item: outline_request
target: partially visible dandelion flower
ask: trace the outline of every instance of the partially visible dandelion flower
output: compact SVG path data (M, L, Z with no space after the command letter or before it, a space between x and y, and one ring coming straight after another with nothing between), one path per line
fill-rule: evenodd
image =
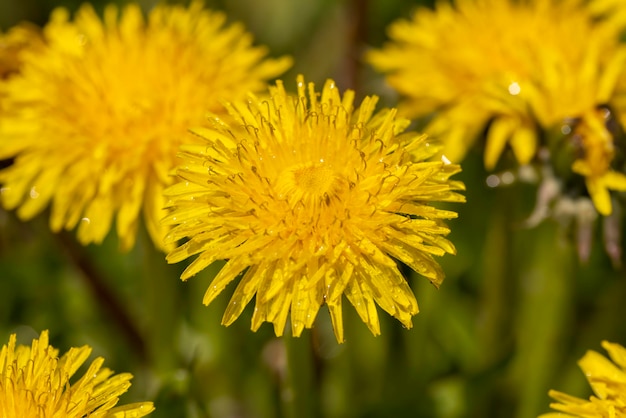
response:
M18 73L20 70L22 62L21 56L24 50L32 48L37 48L43 46L40 30L36 26L25 23L14 27L5 33L0 33L0 80L7 78L11 75Z
M595 395L586 400L571 396L557 391L552 390L548 393L559 403L552 403L549 407L562 413L555 412L542 415L540 418L575 417L584 418L614 418L626 416L626 349L619 344L602 341L602 347L608 351L611 360L594 351L588 351L580 361L579 365L586 376Z
M442 220L457 217L455 212L433 207L431 202L463 202L463 183L449 179L461 167L441 160L428 161L439 149L423 135L407 132L408 120L397 118L395 109L374 113L377 97L366 97L359 107L355 108L353 91L346 91L342 96L332 79L326 82L320 94L299 75L296 94L287 94L281 81L270 89L270 99L261 99L251 94L247 101L238 101L228 105L231 121L216 118L211 128L192 131L205 142L201 145L182 145L182 161L177 171L182 181L165 191L171 210L164 223L174 226L168 238L170 243L187 240L166 257L172 264L198 254L181 276L186 280L217 260L228 260L207 290L203 302L208 305L232 280L242 275L223 318L223 324L230 325L256 296L251 328L256 331L264 321L273 322L276 335L282 335L289 313L294 337L311 327L321 304L328 306L337 341L343 342L342 295L346 296L374 335L381 333L376 304L409 328L419 306L397 263L402 262L438 286L445 275L433 257L456 252L453 244L444 238L450 231Z
M222 99L237 99L252 91L265 89L267 80L289 68L290 58L264 59L266 48L252 46L251 36L239 24L227 25L225 14L204 9L201 2L193 1L190 6L162 5L154 7L145 19L137 4L128 4L120 13L115 5L106 6L102 21L90 5L83 5L71 21L67 9L56 9L44 29L45 48L40 51L27 51L21 55L22 67L19 74L8 79L0 88L7 96L1 101L5 111L0 114L0 159L15 159L10 167L0 172L1 198L5 208L17 210L18 217L27 220L51 205L50 225L53 231L78 228L78 240L84 244L102 242L114 222L123 249L133 247L142 210L147 228L156 245L161 248L165 231L159 220L164 216L162 190L171 183L170 171L181 139L189 127L202 124L207 111L220 112Z
M612 0L526 0L456 0L454 4L439 1L435 10L424 8L417 10L411 20L399 20L390 27L391 43L368 54L368 60L378 69L388 74L387 81L403 96L399 111L411 117L432 114L432 119L425 131L444 140L449 159L459 161L487 127L484 161L487 169L493 169L508 144L519 164L527 164L535 159L538 148L546 146L546 136L539 132L555 132L557 143L570 142L575 153L572 171L583 176L597 211L606 216L612 212L609 190L626 191L626 176L612 167L615 154L614 138L608 128L601 108L613 104L618 80L625 75L626 46L620 42L620 35L626 26L626 9L623 2ZM614 111L626 114L626 107L615 106ZM566 121L575 121L574 130L567 126Z
M60 357L57 350L48 344L48 331L43 331L38 339L33 340L31 346L16 345L16 334L11 334L8 345L3 345L0 355L0 417L75 418L139 418L147 415L155 409L152 402L135 403L116 407L120 396L127 391L131 384L132 375L128 373L114 375L113 371L102 367L104 359L99 357L92 362L82 377L71 382L72 377L91 355L91 347L72 348Z

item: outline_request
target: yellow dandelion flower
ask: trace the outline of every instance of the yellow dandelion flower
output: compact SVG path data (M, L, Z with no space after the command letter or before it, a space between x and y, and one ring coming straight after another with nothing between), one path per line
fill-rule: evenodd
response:
M609 215L612 210L610 190L626 191L626 175L611 169L611 162L615 153L612 137L607 129L602 110L596 110L583 116L577 128L576 132L582 140L585 151L583 157L575 160L572 166L573 171L584 176L587 189L598 212L604 215Z
M612 0L530 0L526 1L500 0L456 0L454 4L439 1L435 10L424 8L417 10L411 20L400 20L390 27L391 42L382 49L371 51L367 58L376 68L388 74L387 80L403 97L399 110L410 116L434 115L425 131L444 140L448 157L453 161L460 161L487 126L484 160L487 168L493 169L508 144L519 163L526 164L532 161L542 141L540 130L559 131L565 120L586 119L600 107L611 103L626 62L626 46L620 43L620 33L626 26L626 9L623 2ZM610 202L605 197L607 189L626 190L626 176L611 171L613 138L604 125L597 129L579 129L592 137L582 139L582 154L595 154L601 148L605 159L601 168L585 169L578 163L575 171L585 176L590 194L599 212L606 215L611 212ZM582 159L596 165L599 156L587 155Z
M147 228L157 246L161 247L166 232L160 222L164 215L162 190L172 182L168 172L174 166L176 150L188 127L202 124L207 111L219 112L221 99L243 97L248 90L256 91L266 87L266 80L279 74L291 64L288 58L275 60L265 59L266 49L252 46L252 38L241 25L226 25L224 14L203 9L201 2L195 1L188 6L162 5L154 7L145 19L137 4L127 5L120 13L113 4L106 7L102 21L89 5L82 6L71 21L66 9L56 9L43 30L46 45L45 50L22 54L22 71L0 87L8 95L3 104L6 110L0 117L0 158L15 158L13 165L0 173L1 197L5 208L15 209L22 219L30 219L51 204L50 225L54 231L78 228L78 239L84 244L101 242L114 223L123 249L133 246L142 209Z
M43 331L39 339L34 339L31 346L16 345L16 334L11 334L8 345L3 345L0 355L0 417L75 418L136 418L146 416L154 410L152 402L144 402L115 407L119 400L119 396L126 392L131 384L132 375L125 373L114 375L112 371L102 367L104 360L98 357L93 361L80 379L70 382L74 374L85 362L91 354L91 348L87 346L73 348L58 358L58 350L48 344L48 331Z
M431 207L430 202L462 202L463 183L448 179L460 170L459 166L441 161L426 161L439 150L423 134L403 133L410 121L396 117L395 109L374 113L377 97L368 97L355 109L353 91L347 91L341 96L333 80L326 81L320 96L300 75L297 80L297 95L288 94L280 81L270 89L270 99L263 99L250 95L247 101L234 102L227 107L234 122L216 119L212 128L192 131L206 142L201 145L184 145L181 149L182 162L177 172L182 181L166 190L172 210L164 222L174 226L168 238L170 242L186 241L167 256L169 262L174 263L198 254L181 276L184 281L217 260L228 260L207 290L203 302L208 305L235 278L242 275L223 318L223 324L229 325L240 315L246 305L256 296L251 328L256 331L264 321L273 323L276 334L282 336L289 313L293 335L298 336L305 327L310 329L321 305L327 304L338 341L343 341L342 294L346 296L374 335L381 333L376 304L408 328L419 309L414 296L396 262L403 262L438 286L443 278L442 269L432 257L455 252L454 245L443 237L450 232L442 220L456 217L456 212Z
M0 79L8 78L11 75L19 72L22 62L21 55L25 49L41 47L42 43L41 34L38 28L33 25L26 24L22 24L12 28L5 34L0 33Z
M578 363L585 374L592 388L595 395L586 400L575 397L556 391L550 390L550 396L559 402L550 404L551 409L563 412L543 414L540 418L572 417L589 418L616 418L626 416L626 349L619 344L602 341L602 347L608 351L611 360L594 351L588 351Z

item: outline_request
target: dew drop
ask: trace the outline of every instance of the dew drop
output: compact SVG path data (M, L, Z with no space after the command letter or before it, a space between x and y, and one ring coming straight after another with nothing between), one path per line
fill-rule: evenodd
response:
M518 82L513 82L508 86L508 90L511 95L517 95L521 92L521 88Z
M40 195L41 194L37 191L35 186L33 186L30 190L29 195L31 199L35 199L39 197Z
M86 217L82 217L84 218L81 218L81 222L83 222L87 224L90 224L91 220L90 222L90 218Z

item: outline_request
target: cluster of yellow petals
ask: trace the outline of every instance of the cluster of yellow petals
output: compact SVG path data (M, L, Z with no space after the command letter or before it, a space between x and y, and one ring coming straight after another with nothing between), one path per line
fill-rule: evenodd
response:
M183 145L178 173L182 181L166 190L171 210L165 222L174 226L168 238L170 243L187 240L167 256L169 262L177 262L198 255L181 276L184 281L217 260L228 260L206 292L204 303L208 304L234 279L242 275L223 318L223 324L231 324L253 298L257 297L251 326L254 331L265 321L273 323L277 336L282 334L290 313L292 334L298 336L304 328L311 328L321 304L328 306L338 342L344 341L341 300L344 294L374 334L381 333L376 304L409 328L418 307L414 296L396 261L404 263L436 285L442 281L444 273L433 257L455 252L454 246L443 237L450 232L442 220L457 217L455 212L432 207L431 202L463 202L463 184L449 179L460 167L440 160L430 160L440 149L424 135L406 132L409 120L396 117L395 109L374 113L377 97L366 97L357 109L354 103L354 92L346 91L342 96L334 82L328 79L320 94L300 76L297 82L297 95L287 93L281 82L271 88L269 98L251 96L246 100L228 104L230 118L214 118L212 128L192 130L204 142L200 145Z
M14 164L0 172L1 200L6 209L16 209L21 219L31 219L50 205L50 226L55 231L78 228L78 240L84 244L101 242L115 223L122 249L133 247L142 210L146 226L158 248L166 232L160 221L165 214L162 190L172 182L169 172L174 166L177 149L188 128L202 124L207 111L220 112L222 100L244 97L247 92L265 89L267 80L278 75L289 67L290 59L264 59L267 49L253 46L251 35L239 24L227 24L224 13L205 10L201 2L194 1L187 7L176 5L157 5L145 18L138 4L127 4L121 11L114 5L106 6L102 20L89 4L82 6L71 20L67 9L57 8L43 30L44 48L26 48L20 53L21 69L0 84L0 159L14 159Z
M0 33L0 80L4 79L11 75L19 72L22 64L21 54L26 49L41 47L43 46L40 30L36 26L24 23L11 28L9 31L4 34Z
M125 373L115 375L111 370L102 367L104 360L100 357L95 359L79 379L71 382L72 377L91 355L91 347L72 348L59 358L58 350L49 345L48 331L43 331L39 339L34 339L31 346L16 345L16 334L11 334L8 345L3 345L0 355L0 417L73 418L138 418L150 414L154 409L152 402L143 402L116 407L120 396L127 391L131 384L132 375Z
M551 408L560 412L554 412L543 415L539 418L556 418L560 417L585 418L617 418L626 416L626 349L619 344L602 341L602 347L608 351L611 360L594 351L588 351L580 361L579 365L587 378L595 395L586 400L575 397L556 391L550 391L550 396L559 402L550 404Z
M487 168L492 169L508 144L519 163L526 164L532 161L542 140L539 131L559 132L565 121L579 121L571 137L563 134L561 140L582 136L580 154L572 169L585 177L589 192L598 211L605 215L612 213L609 190L626 191L626 175L612 170L614 139L603 121L597 119L598 108L609 105L622 123L626 122L626 107L618 104L619 86L626 77L626 46L619 41L626 24L626 3L613 0L457 0L437 2L436 9L419 8L410 20L399 20L390 27L391 43L368 54L369 61L379 70L388 73L387 80L403 97L399 112L412 116L432 114L432 120L426 131L446 142L446 151L451 161L459 161L487 126L484 160Z

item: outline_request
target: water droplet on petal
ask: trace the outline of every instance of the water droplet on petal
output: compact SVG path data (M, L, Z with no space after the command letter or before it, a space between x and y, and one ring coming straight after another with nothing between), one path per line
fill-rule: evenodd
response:
M508 90L511 95L518 95L521 91L521 87L518 82L513 82L508 86Z

